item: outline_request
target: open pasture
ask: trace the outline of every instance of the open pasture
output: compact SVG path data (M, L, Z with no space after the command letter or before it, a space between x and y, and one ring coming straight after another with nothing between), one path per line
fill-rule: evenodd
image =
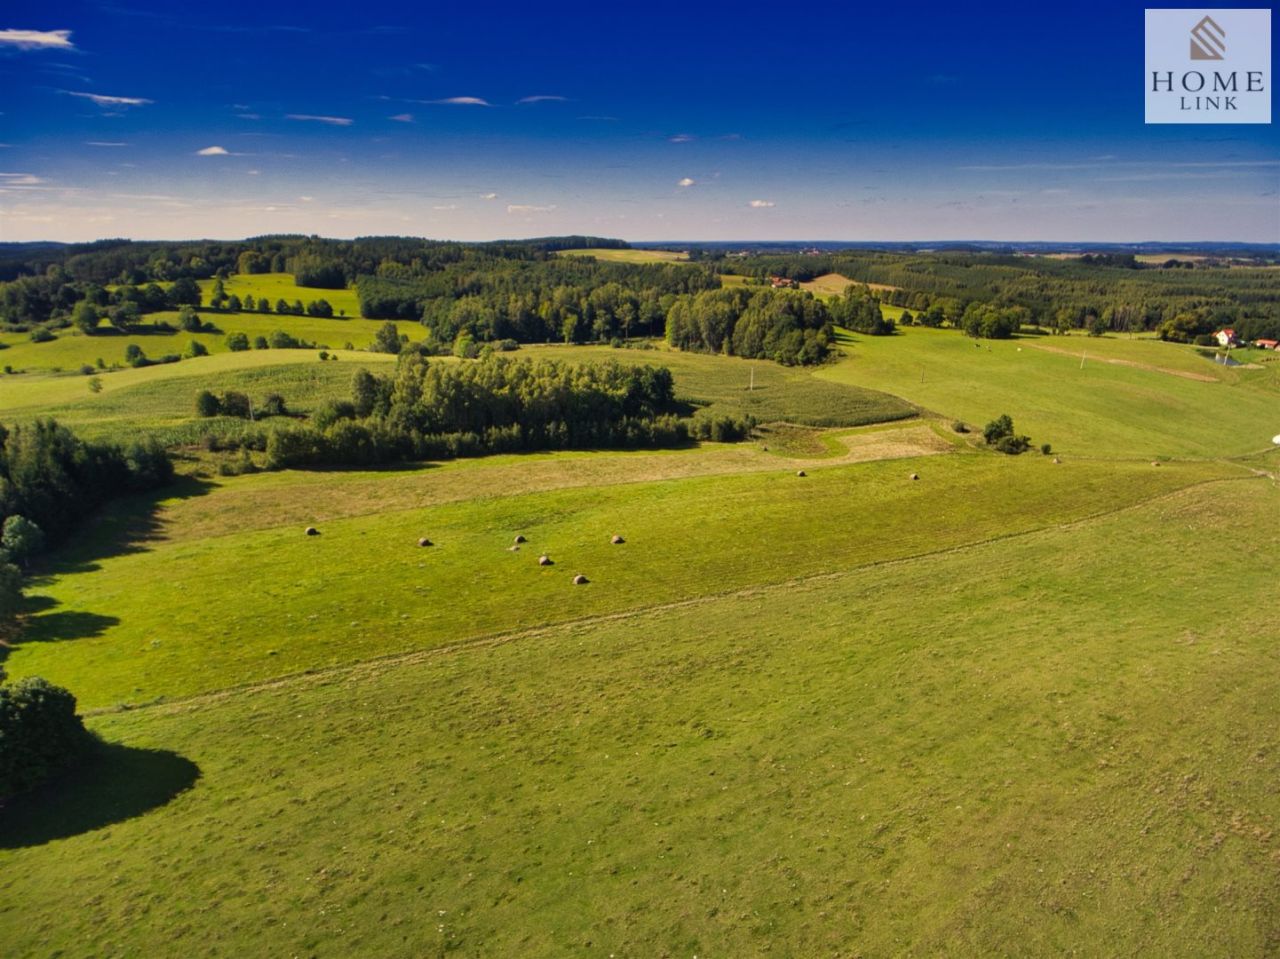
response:
M637 264L680 262L688 260L688 253L684 252L652 249L612 249L608 248L594 249L576 249L559 251L559 255L574 257L591 257L603 262L613 262Z
M1190 348L1148 339L1061 337L1021 337L1003 341L973 340L954 331L910 327L889 338L842 334L846 358L815 373L820 378L891 392L936 413L980 427L1003 412L1011 415L1019 431L1070 454L1117 458L1237 456L1261 452L1280 429L1280 384L1273 369L1225 369L1201 358Z
M1122 511L886 564L837 562L831 575L534 630L507 641L345 666L264 686L94 718L91 725L119 751L112 765L87 769L75 794L9 809L0 850L0 922L11 955L91 954L524 955L846 955L1094 952L1175 956L1266 955L1280 936L1277 855L1280 666L1270 605L1245 602L1222 617L1218 580L1256 597L1273 587L1264 557L1280 535L1280 494L1272 483L1249 478L1171 492ZM230 682L222 652L246 641L226 628L210 641L202 673L218 686ZM89 670L76 679L92 702L117 680ZM163 646L192 641L181 617L152 635ZM395 596L374 568L365 577L367 604ZM233 627L231 604L212 595L203 616ZM1159 576L1099 578L1099 569L1158 568ZM1254 502L1257 522L1240 530L1233 502ZM150 656L146 634L129 641L136 664ZM85 639L53 644L73 656ZM366 619L344 642L378 628ZM993 492L1017 485L992 474ZM75 576L114 578L110 568Z

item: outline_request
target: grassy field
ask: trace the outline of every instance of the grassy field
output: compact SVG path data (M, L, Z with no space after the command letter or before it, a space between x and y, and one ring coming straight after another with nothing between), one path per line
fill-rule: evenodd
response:
M7 955L616 956L1269 955L1280 949L1280 631L1271 601L1280 518L1277 365L1223 369L1189 349L1144 339L1032 337L997 343L911 327L891 337L842 336L843 358L815 371L651 348L528 347L514 357L668 364L685 402L809 427L779 425L753 442L673 450L500 456L387 470L188 476L157 496L119 502L33 573L26 626L4 661L11 676L42 675L73 690L107 744L101 757L43 792L8 805L0 822L0 939ZM0 409L8 421L45 411L98 436L183 428L196 388L280 391L298 410L345 389L353 370L391 357L257 351L102 374L103 392L89 395L85 376L0 376ZM979 425L1003 412L1063 456L1000 457L947 427L957 417Z
M801 288L821 297L827 298L835 296L841 296L850 285L864 287L874 293L895 290L899 287L876 283L866 283L852 280L838 273L830 273L815 277L812 281L801 282Z
M176 328L177 312L163 312L147 315L148 323L127 334L114 333L104 325L103 332L90 336L68 329L57 331L57 340L34 344L26 333L0 333L0 366L10 366L20 373L74 372L84 365L96 365L100 358L107 366L124 365L125 350L129 344L137 344L149 358L182 353L192 340L200 342L212 353L226 352L226 334L243 331L251 341L257 336L269 336L273 331L282 330L305 342L315 343L317 348L342 349L349 342L355 349L365 349L372 343L377 330L385 321L248 313L215 313L207 310L201 313L202 322L213 327L213 332L192 333L154 328L153 323L166 322ZM414 340L421 340L427 332L421 324L402 321L396 323L400 331ZM14 374L0 376L1 384Z
M303 515L281 526L281 507L260 496L254 510L232 514L220 508L218 487L192 481L183 492L229 524L200 536L139 537L136 528L106 529L73 550L31 589L36 613L7 663L13 676L37 674L79 691L85 703L98 706L176 696L408 650L444 646L494 633L654 604L686 601L700 595L893 559L1088 516L1221 472L1222 467L1195 465L1157 470L1143 464L1122 468L1086 464L1058 467L1041 457L1013 461L970 455L810 469L803 481L787 469L738 475L623 482L440 502L380 500L378 512L344 515L342 483L308 488ZM275 475L232 482L236 489L251 490L259 483L289 501L299 493ZM505 550L518 532L531 543L517 554ZM568 585L576 572L592 579L588 590ZM535 558L545 549L558 565L540 569ZM189 509L184 523L151 520L179 531L194 520ZM304 537L302 526L322 523L321 537ZM626 550L608 543L615 531L628 538ZM438 544L427 551L415 545L424 534ZM860 504L839 522L842 503ZM946 490L946 502L937 502L928 490ZM928 477L919 483L906 479L913 469Z
M354 287L343 290L331 290L297 286L294 275L289 273L268 273L264 274L236 274L224 281L224 289L228 296L237 295L242 299L248 294L257 300L267 296L274 311L279 298L291 304L300 299L303 304L322 299L326 300L333 308L336 317L344 314L346 318L359 318L360 306ZM215 280L203 280L199 284L206 302L210 299Z
M735 357L683 352L653 341L653 349L608 349L554 345L525 347L515 356L544 357L573 362L592 362L602 360L667 366L675 377L677 398L712 412L753 415L762 423L785 421L820 427L854 426L909 417L917 413L914 407L891 395L848 384L835 384L804 368L788 368L769 361L753 361Z
M1242 480L1188 489L1090 520L883 565L839 563L831 576L535 631L506 642L344 667L275 685L95 718L93 727L116 746L109 762L86 771L78 795L7 809L0 873L0 922L10 955L203 954L407 955L714 955L1059 954L1076 951L1170 956L1267 955L1280 939L1277 847L1280 668L1270 603L1246 603L1221 616L1220 582L1259 597L1273 586L1266 556L1280 534L1280 491L1266 481ZM1240 531L1232 502L1256 501L1256 521Z
M581 257L588 256L604 262L615 262L639 264L688 261L688 253L663 250L637 249L575 249L559 251L561 256Z
M1199 357L1192 348L1146 339L1063 337L1023 337L1005 341L975 341L952 331L912 327L892 337L844 335L845 360L818 373L819 378L892 392L924 408L980 426L1003 412L1012 416L1019 430L1066 453L1090 456L1150 458L1244 455L1264 450L1280 428L1280 376L1275 368L1225 369Z

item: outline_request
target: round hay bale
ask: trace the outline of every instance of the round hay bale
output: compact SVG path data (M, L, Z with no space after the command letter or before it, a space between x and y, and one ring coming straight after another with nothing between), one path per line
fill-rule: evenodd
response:
M909 477L911 481L918 481L919 477L917 473L911 473Z
M623 537L616 534L611 537L611 543L615 545L626 543Z
M1151 465L1154 467L1158 467L1162 464L1158 461L1153 461Z
M1060 464L1061 462L1060 458L1056 457L1054 457L1052 461L1055 464Z
M583 575L579 574L574 576L572 581L574 585L583 585L588 583L590 581Z
M305 535L310 536L315 536L319 535L319 531L314 527L307 527L305 530Z
M803 470L798 470L796 474L797 477L804 477L807 475L806 472L802 469Z
M539 566L548 566L553 565L553 562L548 555L544 554L539 557L538 562Z
M514 539L514 544L521 544L527 542L526 538L521 534L517 534Z
M433 545L432 541L425 537L418 539L418 547L429 547Z
M520 548L519 545L514 545L507 547L508 551L514 552L518 552Z

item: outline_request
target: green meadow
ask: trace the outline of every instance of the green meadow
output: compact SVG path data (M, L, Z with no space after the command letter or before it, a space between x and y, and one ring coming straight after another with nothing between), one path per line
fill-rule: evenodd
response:
M0 813L0 937L7 955L603 956L1272 955L1280 941L1280 732L1280 629L1274 615L1275 544L1280 538L1280 376L1275 363L1224 369L1191 349L1141 338L1027 337L995 343L911 326L888 338L841 333L842 356L816 371L645 347L522 347L513 358L667 364L687 408L755 415L769 429L748 442L659 451L514 454L380 470L285 471L223 478L194 458L173 488L118 503L32 572L25 629L4 660L11 676L42 675L73 690L106 746L97 759ZM10 422L49 412L90 436L183 435L197 389L280 392L299 413L347 390L355 368L390 369L391 357L352 351L322 364L313 351L260 350L103 373L97 394L84 376L38 372L0 377L0 418ZM951 424L981 425L1002 413L1058 455L999 456ZM294 322L370 332L324 340L366 344L376 322L267 316L268 329ZM107 340L69 335L0 352L65 350ZM227 333L239 317L208 314Z
M1280 378L1275 367L1252 369L1220 367L1188 347L1147 339L1026 336L1004 341L976 341L952 331L910 327L889 338L845 333L841 338L846 360L817 372L818 378L891 392L921 407L980 427L999 413L1010 413L1019 431L1062 452L1082 456L1117 458L1189 458L1250 455L1267 449L1280 428Z
M279 300L283 299L290 304L300 300L304 304L322 299L327 301L333 308L335 317L360 318L360 304L354 288L339 290L299 287L292 273L265 273L261 274L235 274L224 281L224 290L228 296L235 295L243 299L248 295L257 300L267 297L274 311ZM202 279L199 283L205 302L210 299L215 281Z

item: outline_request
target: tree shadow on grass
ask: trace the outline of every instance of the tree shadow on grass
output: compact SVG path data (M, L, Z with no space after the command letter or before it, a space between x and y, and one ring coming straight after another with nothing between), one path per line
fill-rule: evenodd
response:
M120 624L118 617L77 610L62 610L42 613L28 618L14 646L37 642L56 642L100 636L110 628Z
M55 840L68 838L131 819L162 806L194 785L201 775L197 764L170 751L133 748L117 743L99 743L92 747L85 760L32 792L7 801L0 810L0 850L40 846Z

